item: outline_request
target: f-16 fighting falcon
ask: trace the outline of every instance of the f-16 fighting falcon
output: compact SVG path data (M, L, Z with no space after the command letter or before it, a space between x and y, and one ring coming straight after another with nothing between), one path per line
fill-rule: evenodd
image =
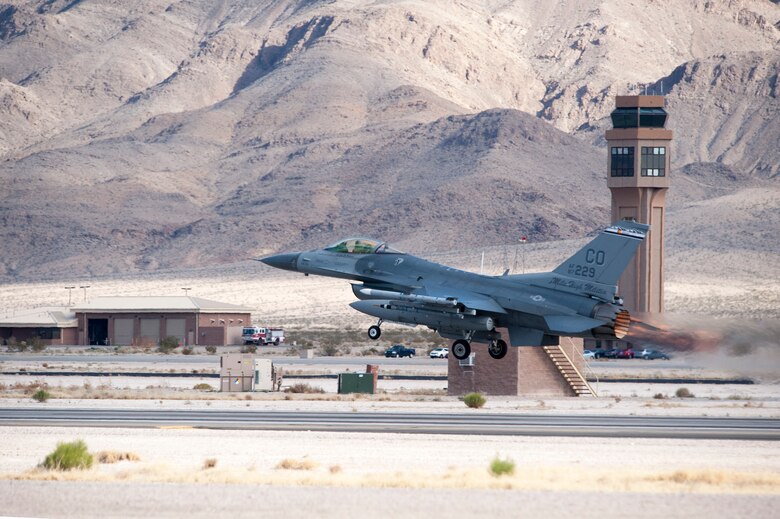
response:
M349 238L320 250L274 255L258 260L270 266L291 271L355 280L351 288L359 301L350 304L356 310L377 318L378 322L368 329L368 338L375 340L380 337L382 322L427 326L443 337L454 340L451 351L458 360L470 356L472 341L489 344L490 357L501 360L509 349L498 329L507 328L511 346L541 346L558 344L561 336L619 340L627 335L631 319L617 294L617 282L649 230L649 226L630 220L622 220L604 230L588 244L551 272L515 275L488 276L464 271L431 262L393 249L386 242L361 238Z

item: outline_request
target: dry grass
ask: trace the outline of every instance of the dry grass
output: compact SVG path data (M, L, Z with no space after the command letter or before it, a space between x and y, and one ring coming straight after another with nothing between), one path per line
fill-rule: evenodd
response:
M136 454L132 452L103 451L100 451L95 455L99 463L104 464L110 464L117 463L121 461L140 461L140 457Z
M678 493L682 492L780 495L780 474L769 472L743 472L723 470L692 470L682 469L670 472L620 470L613 468L591 469L580 466L524 467L500 478L487 477L489 472L483 468L462 468L452 467L443 472L411 471L407 472L345 473L338 464L323 468L309 460L286 459L279 463L276 470L238 469L187 470L175 468L162 464L148 464L117 471L103 471L99 469L66 472L35 469L19 474L0 474L0 478L16 480L106 481L152 482L159 483L251 484L299 486L390 488L438 488L577 491L588 485L606 489L610 492Z
M313 470L320 465L312 460L304 459L299 460L286 458L277 464L275 468L279 470L291 470L308 471Z

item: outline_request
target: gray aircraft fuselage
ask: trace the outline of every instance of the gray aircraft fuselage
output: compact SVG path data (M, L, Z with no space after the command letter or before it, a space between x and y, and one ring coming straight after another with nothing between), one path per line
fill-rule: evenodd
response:
M353 292L360 301L350 304L356 310L378 318L378 324L369 328L369 338L379 338L379 325L385 321L427 326L447 338L456 339L453 349L456 357L468 350L471 341L491 343L491 355L498 359L505 354L506 346L497 329L507 328L512 346L533 346L557 344L560 336L620 339L627 333L630 318L617 295L617 280L650 227L635 222L622 221L605 230L589 244L552 272L539 274L488 276L464 271L393 250L382 242L358 238L345 240L325 249L272 256L259 260L273 267L304 273L353 280Z

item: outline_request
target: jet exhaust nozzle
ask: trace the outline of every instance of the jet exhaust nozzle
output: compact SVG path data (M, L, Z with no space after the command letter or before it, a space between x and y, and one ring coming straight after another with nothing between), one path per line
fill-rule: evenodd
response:
M631 321L630 313L626 310L620 307L609 304L598 304L593 313L593 318L608 321L605 325L598 327L591 331L594 338L615 339L623 339L628 333Z

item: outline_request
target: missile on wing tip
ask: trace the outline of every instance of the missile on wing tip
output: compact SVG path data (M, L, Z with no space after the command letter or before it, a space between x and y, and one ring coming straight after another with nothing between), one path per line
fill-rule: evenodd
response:
M404 301L426 303L452 307L458 306L458 301L454 299L413 294L406 294L399 292L367 288L357 285L353 285L353 292L359 299L382 299Z

